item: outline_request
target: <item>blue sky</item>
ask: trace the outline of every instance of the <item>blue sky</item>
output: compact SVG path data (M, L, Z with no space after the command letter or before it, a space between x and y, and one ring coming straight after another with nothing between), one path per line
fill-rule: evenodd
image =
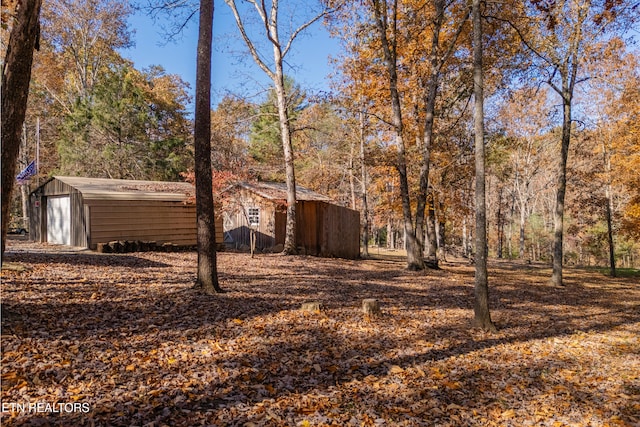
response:
M269 80L254 63L240 38L230 9L222 2L216 2L214 21L214 45L212 79L212 102L214 106L228 92L250 97L255 97L257 101L269 86ZM195 80L195 59L198 31L196 18L188 25L177 41L165 42L165 37L162 33L161 23L155 23L143 12L138 12L129 19L131 29L136 31L134 35L135 47L122 51L123 56L133 61L137 69L141 69L153 65L161 65L169 74L178 74L191 85L192 96ZM316 22L310 27L295 42L286 62L288 66L286 70L303 88L310 92L327 91L329 86L327 75L332 71L329 62L329 55L336 57L339 49L339 41L330 38L327 31L321 22Z

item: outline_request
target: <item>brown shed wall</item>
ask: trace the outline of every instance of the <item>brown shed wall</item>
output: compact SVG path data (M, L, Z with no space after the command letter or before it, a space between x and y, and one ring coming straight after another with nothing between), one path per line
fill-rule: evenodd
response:
M358 258L360 251L360 216L358 212L341 206L319 201L300 201L297 207L297 235L298 245L304 247L307 253L325 257L337 257L353 259Z
M89 211L90 247L95 248L98 243L105 243L116 240L131 240L154 241L161 243L169 242L181 246L190 246L196 244L197 231L195 205L176 201L160 201L102 200L89 200L85 203ZM222 240L222 226L220 217L216 224L219 230L216 234L217 239Z
M360 252L360 217L359 212L323 201L315 200L298 200L296 207L296 238L298 247L303 247L307 254L326 257L357 258ZM243 188L228 191L225 203L225 233L229 233L235 247L249 244L249 236L250 232L246 218L242 210L254 207L260 207L260 224L254 227L257 233L256 247L260 249L270 248L277 244L283 244L285 239L286 214L281 205L284 201L269 199Z
M360 251L360 215L358 211L343 207L326 203L322 203L323 217L322 227L323 235L323 245L321 249L321 256L331 256L354 259L359 257Z

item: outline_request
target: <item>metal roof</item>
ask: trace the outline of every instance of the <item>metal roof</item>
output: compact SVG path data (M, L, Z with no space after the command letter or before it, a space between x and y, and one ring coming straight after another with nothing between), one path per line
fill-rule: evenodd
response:
M131 200L161 200L184 201L195 195L195 187L191 184L184 182L171 182L116 179L95 178L60 176L55 176L52 178L78 190L82 195L84 199L108 199Z
M269 200L287 200L287 187L286 183L272 182L242 182L237 184L239 186L255 193ZM296 185L296 200L303 201L320 201L324 202L335 203L331 198L322 194L313 191L300 185Z

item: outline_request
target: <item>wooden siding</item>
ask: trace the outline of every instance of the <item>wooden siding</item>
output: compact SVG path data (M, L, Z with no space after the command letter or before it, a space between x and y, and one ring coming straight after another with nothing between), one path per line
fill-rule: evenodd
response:
M296 238L298 247L302 247L307 254L326 257L357 258L360 252L360 217L359 212L323 201L315 200L299 200L296 207ZM266 249L285 242L286 215L280 201L267 199L245 188L236 188L225 195L225 229L226 243L236 248L249 245L250 230L244 211L254 207L260 207L260 220L258 225L253 227L256 232L256 248Z
M155 241L159 243L170 242L177 245L187 246L196 244L197 228L196 224L195 205L186 205L180 202L99 200L87 200L86 205L89 211L90 225L90 242L89 247L95 248L97 244L117 240L132 240ZM217 232L217 238L222 239L222 232Z
M353 259L358 258L360 251L360 215L357 211L329 203L304 201L298 203L296 211L297 223L296 235L298 246L303 246L308 254L326 257L337 257Z
M84 208L82 195L76 191L72 191L70 194L71 208L71 245L81 247L89 247L88 232L89 230Z

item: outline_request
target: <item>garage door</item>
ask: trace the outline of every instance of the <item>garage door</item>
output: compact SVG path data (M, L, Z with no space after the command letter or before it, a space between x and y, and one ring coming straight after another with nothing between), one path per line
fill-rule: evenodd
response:
M70 198L67 196L60 196L58 197L49 197L47 201L47 242L59 244L70 245L71 241L70 230L71 219Z

